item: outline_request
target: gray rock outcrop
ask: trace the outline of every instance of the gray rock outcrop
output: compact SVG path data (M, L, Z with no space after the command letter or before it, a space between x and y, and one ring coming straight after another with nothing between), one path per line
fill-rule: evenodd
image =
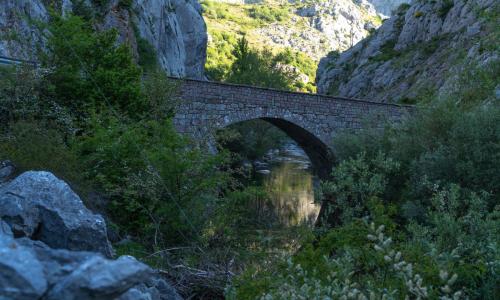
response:
M36 60L36 49L44 43L38 30L30 23L29 19L38 20L45 22L48 20L48 13L45 6L41 0L2 0L0 3L0 56L4 56L22 59L32 60Z
M101 217L93 214L84 207L81 201L68 185L50 173L44 172L26 172L0 188L0 299L29 300L37 299L52 300L58 299L77 300L91 299L96 300L119 299L176 300L181 299L175 290L149 267L130 256L122 256L115 260L106 258L112 251L106 238L105 224ZM77 238L72 234L81 234ZM93 251L79 251L84 249Z
M469 1L461 0L443 1L415 1L410 5L403 6L372 35L340 55L330 55L322 59L318 68L316 81L319 93L367 99L384 102L402 102L414 103L422 95L430 92L436 92L440 95L446 94L457 79L457 75L473 65L480 65L487 61L497 60L499 54L489 50L487 45L484 51L479 51L478 44L494 43L495 20L487 17L499 9L497 0L479 0Z
M404 3L409 3L412 1L410 0L367 0L368 2L372 4L378 13L383 15L386 16L391 16L393 11L399 6Z
M197 0L133 0L131 8L122 7L120 0L110 0L106 7L97 6L91 1L81 2L95 15L99 15L97 29L116 29L119 35L118 42L127 43L131 47L134 54L139 56L138 45L138 40L143 39L147 41L156 53L159 65L170 75L180 77L186 77L200 79L204 79L204 66L206 58L206 52L207 36L205 23L201 15L201 7ZM49 18L48 8L43 0L6 0L0 2L0 55L19 59L36 60L38 51L44 48L44 41L41 33L31 21L47 22ZM61 0L53 2L62 13L68 13L77 8L71 0Z
M156 51L160 65L171 75L176 76L202 79L204 72L204 66L206 58L207 36L207 32L205 23L201 13L201 7L197 0L135 0L134 9L134 19L141 37L145 39L153 46Z
M34 254L30 249L22 247L15 242L12 235L4 231L6 227L5 223L0 220L0 224L3 230L0 230L0 299L38 299L43 295L47 288L48 284L43 272L43 267Z
M81 200L64 181L58 179L49 172L26 172L4 186L0 191L0 217L10 225L16 237L27 237L41 241L53 248L60 248L72 250L97 251L108 257L112 257L112 248L107 238L106 226L103 218L91 212L86 208Z
M322 0L314 1L290 0L294 12L288 22L276 22L267 26L255 29L252 36L260 42L271 47L291 48L304 53L316 61L331 51L344 51L362 39L369 35L371 27L377 28L380 24L381 20L372 5L366 0Z

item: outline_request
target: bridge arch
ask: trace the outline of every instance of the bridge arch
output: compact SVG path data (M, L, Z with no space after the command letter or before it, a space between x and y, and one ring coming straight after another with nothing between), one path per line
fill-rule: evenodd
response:
M174 119L174 124L178 131L199 138L211 139L215 131L235 123L256 119L262 119L274 125L284 131L302 147L311 160L319 176L325 178L329 175L333 162L333 152L330 146L331 139L338 132L344 130L357 131L362 129L366 119L370 119L373 127L382 128L388 123L400 122L407 115L414 111L414 107L329 96L285 91L248 86L187 79L172 79L177 81L178 87L177 95L180 103Z

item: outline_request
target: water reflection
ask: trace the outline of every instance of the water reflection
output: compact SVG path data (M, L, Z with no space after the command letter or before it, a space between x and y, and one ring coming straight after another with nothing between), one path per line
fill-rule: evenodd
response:
M280 224L287 226L293 226L305 224L313 225L319 213L320 205L314 203L314 185L316 180L311 169L311 163L304 151L296 143L288 142L280 149L269 151L262 161L257 162L255 165L258 173L263 185L270 195L273 208Z

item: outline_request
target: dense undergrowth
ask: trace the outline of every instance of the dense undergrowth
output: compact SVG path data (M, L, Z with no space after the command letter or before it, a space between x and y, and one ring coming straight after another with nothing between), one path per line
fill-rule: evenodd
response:
M500 253L499 249L500 225L499 189L500 185L500 111L494 88L499 85L497 64L488 69L484 80L465 80L447 96L437 96L412 119L382 131L367 130L355 136L345 132L334 140L338 161L330 180L323 182L317 198L325 202L324 226L314 230L298 227L277 233L270 230L269 210L264 209L269 196L259 187L244 187L235 177L231 156L223 149L216 155L208 155L203 142L196 143L175 133L171 120L176 108L175 87L162 73L143 69L135 64L128 48L116 45L116 32L95 32L92 22L72 15L64 19L53 15L47 29L51 32L41 71L27 67L0 69L0 159L11 159L20 170L49 170L72 184L89 206L107 214L112 239L119 254L133 254L161 270L184 295L208 299L226 297L230 299L436 299L494 299L500 292ZM262 54L253 54L241 39L235 51L237 59L230 73L235 82L290 88L290 77L285 73L273 73L262 66ZM248 134L247 127L235 132L223 132L222 141L242 142L237 134ZM260 154L241 144L245 157L256 157ZM255 135L255 145L271 143L250 132ZM267 81L252 81L253 72Z
M160 269L164 275L171 279L182 294L206 299L221 298L225 287L233 276L241 272L247 264L269 264L298 247L304 234L301 227L276 234L270 227L276 220L268 218L271 212L269 197L262 187L245 187L233 174L238 171L230 168L233 159L221 148L217 155L208 154L205 141L193 141L176 133L171 122L177 103L175 96L176 87L163 73L149 64L140 66L135 63L128 47L116 43L116 31L97 32L92 18L52 15L49 25L40 24L42 32L47 33L47 50L40 54L42 66L38 70L28 66L0 68L0 159L10 159L16 166L19 173L28 170L48 170L69 183L82 197L87 206L106 215L111 239L118 254L131 254ZM243 53L238 76L244 76L248 54ZM278 84L289 84L288 78L280 73L273 75ZM250 57L252 66L259 66Z

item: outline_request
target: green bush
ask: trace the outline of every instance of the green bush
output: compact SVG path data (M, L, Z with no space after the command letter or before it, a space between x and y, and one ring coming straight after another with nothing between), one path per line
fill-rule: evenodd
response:
M432 204L426 212L426 222L408 224L401 234L392 217L378 207L384 207L380 202L371 207L372 211L362 218L357 218L339 227L329 230L318 243L304 246L296 255L270 269L254 272L250 280L248 273L234 281L233 286L227 290L228 299L314 299L352 297L359 299L405 299L405 297L427 299L461 299L467 297L474 299L493 299L498 292L499 277L495 275L500 269L498 240L500 224L500 210L488 210L486 195L471 194L452 185L447 188L437 188L429 200ZM384 224L376 228L371 220L378 224Z
M255 5L248 9L248 13L250 17L258 19L267 22L276 22L287 21L290 17L290 10L286 7L275 8L264 5Z
M159 246L167 243L194 242L200 235L210 207L215 201L218 189L224 186L225 174L216 169L222 162L223 157L210 155L188 143L187 139L176 133L170 121L144 121L127 124L112 118L106 122L97 119L92 129L92 135L81 138L79 151L87 167L86 175L102 188L111 200L110 214L125 231L144 238L147 242Z
M79 191L83 192L87 185L81 173L81 165L78 157L66 142L66 136L52 124L46 121L37 121L19 120L21 121L11 122L8 127L0 135L0 161L9 158L15 165L19 173L30 170L50 171L60 178L70 183Z
M247 40L243 37L238 42L233 51L233 53L235 60L231 67L227 80L227 82L238 83L271 88L289 90L293 90L296 79L295 75L278 66L278 61L274 60L274 56L268 49L261 52L253 50L249 47Z
M140 83L141 73L139 68L134 64L129 48L125 45L116 45L116 31L95 32L92 26L79 17L69 16L64 18L53 15L49 26L48 49L43 58L43 65L51 70L45 77L44 85L46 97L54 99L58 104L69 109L75 115L83 119L87 118L90 112L101 110L107 107L112 107L129 116L136 116L144 110L140 95Z

